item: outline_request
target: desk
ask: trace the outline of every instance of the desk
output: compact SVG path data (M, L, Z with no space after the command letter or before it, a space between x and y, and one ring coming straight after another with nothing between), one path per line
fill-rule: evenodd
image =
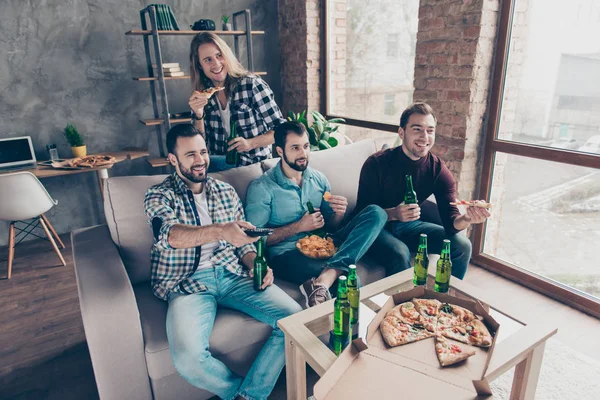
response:
M25 169L17 171L10 171L0 172L0 175L8 174L16 172L27 171L33 173L36 177L40 179L65 175L69 175L96 171L100 188L100 192L103 198L103 181L108 178L108 170L116 163L126 160L132 160L150 155L147 151L133 150L131 151L107 152L96 154L109 155L115 157L116 162L112 164L96 168L89 168L72 170L62 169L56 169L51 167L38 165L36 168L30 169Z

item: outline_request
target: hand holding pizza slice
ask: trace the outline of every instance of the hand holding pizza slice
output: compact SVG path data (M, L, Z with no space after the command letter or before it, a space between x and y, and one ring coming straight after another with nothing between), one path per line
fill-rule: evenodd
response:
M450 202L450 205L459 206L457 205L462 205L468 207L472 207L483 208L487 209L492 208L492 204L487 202L483 200L457 200L453 202Z

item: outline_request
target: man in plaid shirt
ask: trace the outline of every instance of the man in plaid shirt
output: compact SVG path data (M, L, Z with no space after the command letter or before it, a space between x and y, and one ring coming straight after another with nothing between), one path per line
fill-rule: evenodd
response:
M249 165L271 157L271 146L274 142L273 129L285 120L274 98L273 92L264 80L248 71L240 64L227 44L213 32L202 32L195 36L190 45L190 70L194 90L189 99L189 104L193 114L192 124L204 134L211 154L211 172L235 167L235 165L226 165L225 158L227 151L235 149L239 155L239 166ZM229 141L231 126L235 124L238 137ZM212 95L204 91L209 88L223 88Z
M253 225L245 221L241 201L232 186L207 176L209 153L201 133L190 124L176 125L167 134L168 158L177 171L162 182L148 189L143 203L152 228L155 240L152 250L152 287L156 296L168 302L167 323L167 335L174 364L179 373L191 384L209 391L224 399L267 399L285 363L284 335L277 325L278 320L301 310L300 306L278 287L273 285L273 274L270 268L263 281L264 291L255 291L251 277L253 262L256 254L253 242L259 239L247 236L243 229L254 229ZM209 350L209 341L218 306L226 307L241 311L260 321L272 325L272 333L245 378L238 376L220 361L213 357Z

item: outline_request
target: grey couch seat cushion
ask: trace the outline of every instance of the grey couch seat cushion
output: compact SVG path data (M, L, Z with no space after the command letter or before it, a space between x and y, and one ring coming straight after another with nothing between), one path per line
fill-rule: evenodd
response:
M142 283L134 286L134 291L138 305L144 340L148 372L151 379L158 379L176 373L172 360L169 348L166 331L166 321L167 303L156 298L153 294L148 283ZM262 346L271 333L271 327L254 319L246 314L233 310L219 307L215 321L214 328L209 341L211 354L220 359L227 358L228 353L238 353L236 357L242 357L240 364L250 364L257 353L245 350L256 345Z

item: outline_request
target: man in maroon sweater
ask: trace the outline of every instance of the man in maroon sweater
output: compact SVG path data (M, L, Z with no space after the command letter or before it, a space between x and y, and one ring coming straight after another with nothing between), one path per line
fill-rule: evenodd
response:
M443 239L450 239L451 245L452 275L462 279L466 272L471 254L471 244L466 236L456 234L472 224L483 223L491 215L485 208L467 207L466 214L461 215L457 207L449 204L457 199L456 184L452 174L440 158L430 153L435 141L436 119L430 106L425 103L414 103L403 112L400 120L399 135L402 140L402 146L377 152L368 158L362 168L359 185L356 212L371 204L380 205L388 213L388 223L369 251L383 262L389 274L410 268L411 251L416 251L420 234L425 233L428 237L428 252L437 254L441 252ZM419 205L432 194L434 194L443 226L421 220L421 207ZM419 204L404 204L406 175L411 175Z

